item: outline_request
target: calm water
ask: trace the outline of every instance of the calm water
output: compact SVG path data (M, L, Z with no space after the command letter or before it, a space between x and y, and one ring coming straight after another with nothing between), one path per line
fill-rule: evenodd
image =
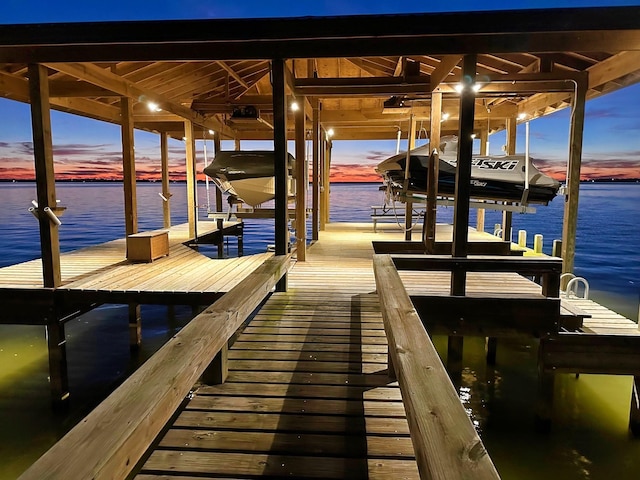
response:
M553 432L547 436L533 432L533 407L536 391L536 344L525 340L499 343L497 370L491 377L484 366L482 341L466 340L461 395L503 479L640 479L640 441L628 437L627 426L631 386L630 377L561 375L557 376ZM0 326L0 479L14 479L132 371L184 325L192 317L190 308L143 307L143 348L133 359L129 356L126 306L105 306L67 324L68 356L72 405L69 414L53 416L49 404L46 344L42 327ZM576 262L576 273L589 279L592 298L630 318L637 319L640 294L640 256L635 249L640 230L637 219L640 208L640 185L587 184L581 187ZM69 207L60 230L61 250L68 251L124 236L121 184L59 184L56 189L62 205ZM0 184L0 202L4 207L0 222L0 267L39 257L38 231L35 219L26 211L35 195L34 184ZM333 185L331 221L368 221L371 206L383 203L383 194L373 185ZM520 228L529 231L529 247L536 232L544 235L546 252L550 252L552 240L561 238L563 199L558 197L547 207L539 207L536 215L513 215L514 239ZM141 184L137 187L140 230L162 227L160 184ZM270 221L248 221L245 230L245 252L264 251L273 240L273 227ZM172 223L186 222L186 189L182 183L172 185ZM500 213L487 211L485 223L487 231L502 219ZM437 220L450 223L454 210L441 208ZM436 337L436 346L443 351L447 340ZM199 189L200 204L206 205L204 186ZM235 254L233 243L229 244L229 253Z

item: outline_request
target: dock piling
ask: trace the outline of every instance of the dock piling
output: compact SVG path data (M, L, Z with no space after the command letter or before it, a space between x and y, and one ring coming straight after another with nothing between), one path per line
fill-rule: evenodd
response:
M141 313L140 304L132 303L128 305L129 333L129 343L131 351L136 351L140 347L141 343L142 336L141 329Z
M629 425L629 429L635 437L640 437L640 376L635 375L633 381L631 396L630 414Z

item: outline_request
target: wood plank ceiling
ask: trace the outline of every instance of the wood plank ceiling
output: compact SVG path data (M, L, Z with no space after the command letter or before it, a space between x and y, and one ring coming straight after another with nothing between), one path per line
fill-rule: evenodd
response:
M477 53L477 80L481 87L476 100L476 130L494 132L505 128L506 120L522 113L532 119L570 106L575 81L588 81L588 99L640 82L640 24L634 29L615 30L625 37L602 34L594 39L584 36L584 49L565 51L563 44L553 45L555 34L548 34L548 45L535 40L534 33L527 34L528 24L510 28L532 44L522 41L522 48L510 47L506 53L497 53L488 42L487 53L471 51L476 47L451 47L452 54L434 42L434 54L429 54L429 43L425 42L425 55L415 55L413 46L406 55L358 56L335 57L330 55L332 48L307 49L286 61L289 70L288 91L291 99L304 96L317 98L321 104L321 121L325 127L334 129L336 139L395 139L399 129L406 138L410 113L427 128L431 92L437 89L444 93L443 111L450 116L443 124L443 135L457 131L458 98L454 88L459 81L463 54ZM265 59L216 58L215 48L209 61L201 52L191 60L177 60L173 50L166 61L155 59L159 54L153 50L145 61L145 49L136 46L132 35L131 49L138 53L120 61L101 61L106 55L85 44L81 54L78 44L71 42L58 48L53 56L45 51L47 45L27 46L28 40L12 40L18 26L0 26L0 62L0 96L28 103L27 62L35 61L47 65L52 108L113 123L120 123L120 97L127 96L135 99L134 116L136 128L158 132L167 132L178 139L183 137L183 118L195 122L197 137L212 129L220 132L223 138L248 139L272 139L272 118L270 64L266 49L256 52ZM408 108L402 113L383 113L383 103L395 95ZM618 16L633 14L640 19L640 9L618 9ZM600 9L581 9L589 12L595 20ZM466 34L467 44L473 45L474 32ZM289 134L293 139L293 116L288 122ZM149 100L159 106L155 112L149 109ZM371 17L382 26L386 17L377 17ZM23 26L26 33L39 26ZM575 48L581 42L564 42ZM112 28L119 32L119 23L113 23ZM308 124L310 129L311 113L308 109ZM488 32L495 37L503 32ZM107 30L110 24L98 24ZM395 49L385 46L381 51ZM302 24L310 19L298 19Z

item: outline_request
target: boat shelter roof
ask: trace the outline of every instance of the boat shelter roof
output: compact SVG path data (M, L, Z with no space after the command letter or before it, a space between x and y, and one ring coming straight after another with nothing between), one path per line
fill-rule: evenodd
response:
M443 92L443 110L451 115L443 123L442 134L457 132L458 95L454 87L460 82L463 55L477 54L476 130L491 133L505 128L506 120L525 113L529 120L569 106L578 81L588 82L588 99L640 82L640 6L560 9L327 17L0 25L0 96L29 103L28 63L47 65L51 108L114 123L121 123L120 97L133 98L135 127L183 138L185 118L194 122L198 136L212 128L228 139L273 139L273 114L270 63L275 57L287 60L287 92L291 99L304 97L308 108L321 108L320 120L325 127L333 127L336 139L396 139L399 130L406 135L410 113L418 120L428 120L432 91ZM289 138L293 138L293 120L288 124ZM149 111L148 101L157 104L157 111Z

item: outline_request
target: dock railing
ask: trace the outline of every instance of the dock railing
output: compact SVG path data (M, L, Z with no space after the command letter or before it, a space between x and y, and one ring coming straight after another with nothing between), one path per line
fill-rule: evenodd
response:
M451 480L470 479L479 480L500 478L483 444L466 413L458 395L406 291L390 255L374 255L374 272L389 349L389 371L397 378L401 391L421 479L438 480Z
M183 401L202 374L216 375L210 371L226 350L228 340L287 272L290 255L272 257L231 290L193 319L95 409L38 460L21 476L20 480L69 479L123 479L127 477ZM226 369L223 358L216 367ZM218 377L224 378L224 370Z

